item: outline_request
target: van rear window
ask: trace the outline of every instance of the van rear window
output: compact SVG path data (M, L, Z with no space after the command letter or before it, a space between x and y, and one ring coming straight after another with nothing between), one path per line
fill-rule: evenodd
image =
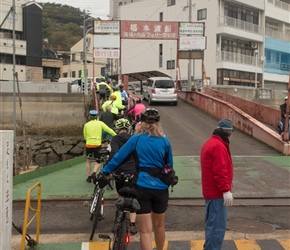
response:
M155 88L174 88L174 82L169 80L157 80L155 83Z

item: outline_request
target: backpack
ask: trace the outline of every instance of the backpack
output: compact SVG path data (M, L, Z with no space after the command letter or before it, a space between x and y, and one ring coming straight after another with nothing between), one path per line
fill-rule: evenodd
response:
M107 89L106 91L106 85L104 84L99 84L99 93L102 94L106 94Z

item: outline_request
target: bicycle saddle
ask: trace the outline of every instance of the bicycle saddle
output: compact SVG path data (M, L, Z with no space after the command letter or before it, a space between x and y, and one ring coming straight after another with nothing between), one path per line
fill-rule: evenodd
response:
M135 189L131 188L128 186L121 188L118 193L120 194L118 195L125 197L129 196L130 197L137 198L138 195Z

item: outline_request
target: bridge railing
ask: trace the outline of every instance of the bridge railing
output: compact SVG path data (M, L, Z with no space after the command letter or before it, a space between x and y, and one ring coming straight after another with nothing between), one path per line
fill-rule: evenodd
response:
M219 98L206 94L206 89L205 92L189 91L182 91L178 92L178 97L201 109L210 114L220 119L227 118L232 120L234 127L248 134L270 146L281 152L285 155L290 155L290 144L282 141L282 139L280 135L272 129L268 127L248 114L227 101L220 99L224 97L223 93L218 93L223 96Z

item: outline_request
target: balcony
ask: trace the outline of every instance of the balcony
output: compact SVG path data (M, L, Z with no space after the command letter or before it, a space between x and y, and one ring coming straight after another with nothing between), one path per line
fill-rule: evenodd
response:
M283 74L289 74L290 70L290 64L282 63L275 62L266 60L265 63L265 71L270 73Z
M277 39L284 41L290 42L290 34L284 33L278 31L267 29L265 30L265 34L268 38L269 37Z
M256 57L252 56L249 56L241 54L229 52L223 51L217 53L217 59L216 57L217 62L228 62L240 64L247 65L256 66ZM258 57L257 66L258 67L262 67L263 65L263 61L259 58Z
M287 11L290 12L290 4L277 0L268 0L266 1L270 4L272 4L276 7Z
M0 52L3 53L9 54L13 54L13 39L1 38L0 39ZM26 41L22 40L15 40L15 53L16 55L20 55L25 56L26 54Z
M217 24L218 22L218 27L231 27L235 29L241 30L255 34L259 34L259 35L263 36L263 27L256 25L252 23L247 22L237 19L226 16L220 16L222 17L218 17Z

